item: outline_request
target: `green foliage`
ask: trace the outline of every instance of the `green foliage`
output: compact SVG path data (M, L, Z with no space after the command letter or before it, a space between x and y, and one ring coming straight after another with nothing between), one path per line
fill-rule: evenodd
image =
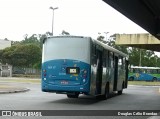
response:
M143 49L136 48L132 47L132 48L130 47L118 45L115 44L116 37L115 33L114 35L110 36L108 40L107 38L107 41L104 41L104 36L98 36L97 40L98 40L112 47L125 53L129 55L129 61L130 65L137 66L142 65L140 66L156 67L160 67L160 58L156 55L155 55L154 51L151 51Z
M129 51L129 61L131 65L137 66L141 65L141 66L156 67L160 67L160 63L157 61L160 61L158 56L156 55L155 54L153 51L151 51L143 49L135 48L131 48ZM140 60L141 58L141 62L140 64Z
M4 64L8 63L9 64L13 64L12 55L13 57L15 46L11 47L8 47L3 50L2 49L1 56L1 62Z
M102 43L104 40L104 36L98 36L97 40L101 41Z
M43 40L46 37L51 35L51 33L49 32L44 33L46 34L33 34L32 36L28 37L27 33L24 38L24 40L20 41L12 41L12 46L4 49L5 50L0 50L0 62L5 64L7 63L17 67L21 67L40 68L41 66L41 61L42 57L41 55ZM121 51L129 55L129 61L130 65L139 66L140 62L140 58L141 60L141 66L145 66L160 67L160 58L152 51L136 48L124 46L120 46L115 44L115 39L116 41L115 34L111 36L110 37L110 38L105 41L104 39L105 37L101 35L96 39L104 43ZM65 31L62 31L63 35L68 35L69 33Z
M17 67L25 67L36 68L40 68L41 66L41 62L42 56L41 56L43 40L45 37L49 35L49 32L45 33L47 34L37 34L39 35L33 34L32 36L28 37L27 33L24 38L24 40L20 41L12 41L12 46L4 49L5 50L0 50L0 62L5 64L7 63Z
M21 67L30 67L34 65L36 63L41 61L41 51L40 47L34 44L26 44L22 45L15 45L4 49L2 53L1 52L2 58L2 63L6 63L10 64L14 66Z
M128 84L131 85L135 85L148 86L160 86L160 82L154 82L140 81L128 81Z
M37 44L38 45L39 44L39 40L36 38L39 37L35 34L34 34L28 38L28 35L26 35L24 40L21 41L22 44Z
M64 30L63 30L61 34L64 35L70 35L70 33Z

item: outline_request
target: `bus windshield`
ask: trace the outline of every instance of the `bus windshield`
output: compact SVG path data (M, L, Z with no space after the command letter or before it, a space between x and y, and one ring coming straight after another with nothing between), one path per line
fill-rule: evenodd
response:
M62 37L58 37L53 39L54 38L47 39L43 45L43 57L42 62L49 61L47 60L62 59L72 59L87 62L85 63L89 63L90 61L90 56L87 54L90 54L90 50L87 49L90 49L90 40L79 38L67 38L67 39ZM45 53L45 57L44 55Z

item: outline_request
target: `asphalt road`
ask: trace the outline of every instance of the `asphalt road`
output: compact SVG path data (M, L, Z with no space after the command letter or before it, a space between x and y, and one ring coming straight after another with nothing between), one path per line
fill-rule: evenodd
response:
M11 83L14 85L19 85L22 87L26 87L30 89L30 91L21 93L4 94L0 94L0 110L160 110L160 102L159 104L160 96L159 87L155 87L133 86L129 86L128 89L125 89L122 95L118 96L119 95L114 95L110 98L106 100L98 100L95 98L90 96L86 96L80 95L81 96L77 99L68 99L66 95L60 94L49 93L41 92L40 84L38 83ZM23 117L25 119L25 118L34 119L54 119L52 118L61 119L70 119L74 118L81 119L107 119L105 118L112 119L144 119L148 118L152 118L148 116L134 116L136 117L131 116L127 117L128 116L105 116L107 117L101 116L77 116L79 117L71 116L57 116L51 117L47 116L45 117ZM0 117L0 119L21 119L22 117L9 117L5 116L7 117ZM160 119L160 117L156 116L157 117L151 117L155 119Z

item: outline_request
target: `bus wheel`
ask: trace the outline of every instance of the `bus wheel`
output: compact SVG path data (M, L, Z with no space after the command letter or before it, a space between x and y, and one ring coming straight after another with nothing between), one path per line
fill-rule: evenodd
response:
M129 81L134 81L134 79L135 78L131 77L130 76Z
M122 86L122 88L119 92L118 90L118 95L121 95L123 91L124 83L123 81Z
M70 98L78 98L79 94L80 93L76 93L74 94L67 94L67 97Z
M123 89L119 91L118 90L118 95L121 95L123 91Z
M158 80L157 79L155 76L152 80L153 82Z

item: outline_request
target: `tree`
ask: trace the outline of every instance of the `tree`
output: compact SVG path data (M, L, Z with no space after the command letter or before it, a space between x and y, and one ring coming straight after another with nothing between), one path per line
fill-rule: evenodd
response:
M47 37L48 36L52 36L52 33L48 31L48 32L45 33Z
M39 41L37 37L39 37L35 34L34 34L28 38L26 37L25 39L21 41L21 44L34 44L39 45Z
M0 53L2 56L2 63L6 63L10 64L14 66L21 67L33 67L34 63L35 65L36 63L41 61L41 51L40 47L34 44L27 44L23 45L16 45L6 48L1 52L3 53Z
M2 59L1 57L1 61L3 64L7 64L6 63L14 65L15 62L12 60L12 57L14 53L15 46L11 46L13 47L8 47L3 50L2 49L1 55Z
M61 34L64 35L70 35L70 33L64 30L63 30Z
M104 36L101 36L101 35L97 37L97 41L98 40L102 42L104 41Z
M128 54L128 48L127 50L128 47L127 46L123 46L117 45L115 43L116 37L115 36L117 35L114 34L112 35L105 41L104 39L105 37L101 35L97 37L97 41L98 40L104 43L104 44L108 44L107 45L112 47L125 53Z
M128 46L118 45L115 44L116 38L116 34L112 34L114 35L111 35L107 41L107 44L112 47L126 54L128 54L128 49L129 47Z
M157 58L159 57L155 55L154 51L153 51L142 49L132 47L132 48L127 46L117 45L115 44L116 38L116 34L111 35L105 42L104 40L104 36L101 36L101 35L97 37L97 41L98 40L118 50L124 52L124 53L129 55L129 61L130 65L139 66L139 65L144 66L148 66L153 67L160 66L160 58Z
M2 58L3 50L0 50L0 63L2 63Z
M24 61L23 64L24 66L29 67L33 67L33 65L41 60L41 51L40 47L34 44L24 44L26 45L21 45L17 47L15 51L15 55L19 57L20 59L20 61Z
M131 48L129 52L129 61L131 65L137 66L141 65L142 66L154 67L158 66L158 61L157 63L158 58L156 57L159 57L155 55L154 51L147 50L143 49L135 48ZM140 61L141 58L141 63Z

